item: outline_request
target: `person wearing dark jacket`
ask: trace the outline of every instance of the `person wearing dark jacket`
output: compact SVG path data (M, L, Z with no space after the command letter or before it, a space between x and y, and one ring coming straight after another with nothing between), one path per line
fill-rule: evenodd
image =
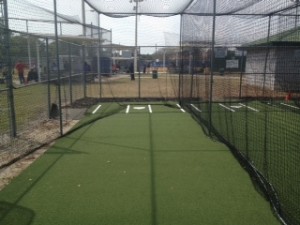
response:
M131 79L131 80L135 80L134 71L134 66L132 62L129 67L129 71Z

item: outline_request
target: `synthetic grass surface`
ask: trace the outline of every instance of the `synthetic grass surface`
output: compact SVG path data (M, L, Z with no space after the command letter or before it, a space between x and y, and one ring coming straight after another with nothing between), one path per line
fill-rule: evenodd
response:
M300 121L299 117L300 109L293 101L286 102L280 101L265 102L261 101L250 101L246 102L232 102L214 103L212 106L212 125L219 135L234 147L247 158L268 181L276 192L276 197L280 204L280 208L281 214L289 219L288 223L293 224L297 224L300 219L299 202L299 178L300 168L298 163L300 156L299 148L300 144L299 134L300 132ZM202 109L202 112L197 114L208 122L208 115L206 104L199 104L198 107Z
M187 113L183 113L179 109L157 105L152 106L153 113L150 113L146 104L144 110L140 104L137 110L132 104L128 114L125 108L118 113L89 124L67 136L61 139L39 159L33 164L0 193L0 224L21 225L51 225L55 224L72 225L90 225L94 224L113 225L186 225L200 224L207 225L267 225L280 224L272 213L269 205L255 189L246 173L223 144L211 140L205 136L201 128Z

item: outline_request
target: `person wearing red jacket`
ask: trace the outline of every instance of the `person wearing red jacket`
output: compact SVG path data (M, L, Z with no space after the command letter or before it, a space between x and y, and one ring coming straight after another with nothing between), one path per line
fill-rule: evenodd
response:
M20 80L20 84L25 84L24 71L26 67L26 65L20 60L16 65L15 67L18 72L19 80Z

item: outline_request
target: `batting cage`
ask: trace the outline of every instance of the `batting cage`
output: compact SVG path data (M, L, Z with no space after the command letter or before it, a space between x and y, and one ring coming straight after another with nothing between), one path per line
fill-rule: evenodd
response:
M173 107L177 105L190 113L210 137L218 139L228 145L236 157L252 176L256 184L270 202L274 211L283 224L300 224L299 148L300 118L300 76L300 55L299 0L293 0L148 0L81 0L76 1L54 0L0 0L0 141L1 168L66 134L87 111L88 107L102 102L111 103L103 117L124 109L128 102L161 104ZM92 121L100 118L93 116Z

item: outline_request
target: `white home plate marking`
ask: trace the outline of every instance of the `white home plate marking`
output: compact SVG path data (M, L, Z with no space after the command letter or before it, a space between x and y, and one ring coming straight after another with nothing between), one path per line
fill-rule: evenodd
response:
M128 114L130 110L130 105L128 105L126 110L126 114Z
M282 105L296 109L300 109L300 108L295 106L289 105L290 104L281 103L281 105Z
M147 107L134 107L135 110L142 110L146 108Z
M177 103L178 108L183 112L185 112L185 110L178 104Z
M152 110L151 105L148 105L149 112L152 113Z
M256 109L248 106L241 103L239 103L240 105L249 109L256 112L258 112L260 111Z
M234 112L236 111L220 103L219 104L220 106L232 112Z
M94 114L98 111L101 106L102 105L98 105L98 107L91 113Z
M234 106L230 106L231 108L238 109L242 108L244 106L238 105L239 106L232 105Z
M193 104L190 105L197 111L200 112L203 112Z

